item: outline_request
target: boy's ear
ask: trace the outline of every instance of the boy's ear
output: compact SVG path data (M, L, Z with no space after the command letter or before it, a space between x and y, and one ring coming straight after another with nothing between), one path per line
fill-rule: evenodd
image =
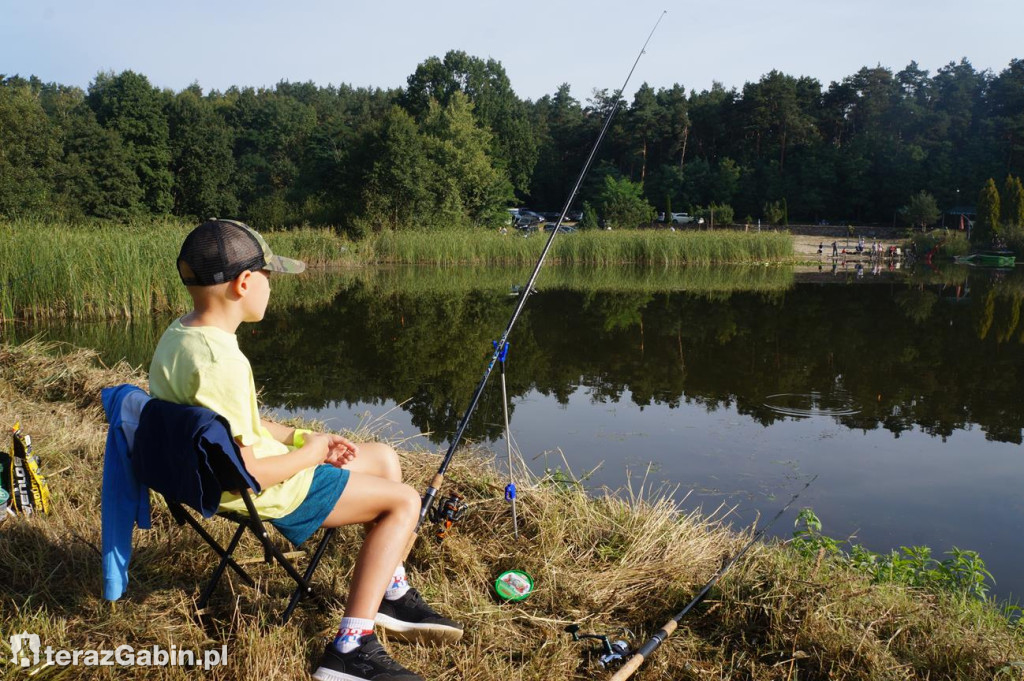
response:
M250 279L253 274L253 272L249 270L245 270L233 279L231 289L234 294L239 297L243 297L248 291L250 284Z

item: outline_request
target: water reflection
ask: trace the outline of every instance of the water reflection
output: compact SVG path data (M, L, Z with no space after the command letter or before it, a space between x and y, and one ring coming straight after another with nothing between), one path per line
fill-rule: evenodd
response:
M569 394L582 384L595 403L628 400L638 407L694 401L710 410L732 406L764 425L810 413L828 413L844 426L861 430L885 429L896 435L914 427L945 438L958 429L977 426L992 440L1020 443L1024 419L1024 348L1020 314L1024 290L1019 276L974 276L958 270L874 285L834 286L801 283L781 292L616 292L546 288L530 301L512 335L507 389L514 399L535 392L565 404ZM413 424L440 443L455 429L491 352L491 341L504 327L516 301L503 290L468 289L460 292L390 290L365 282L355 282L324 309L272 312L264 324L249 329L241 343L260 373L269 405L317 409L333 403L373 403L404 399ZM491 400L466 433L475 439L499 437L497 403ZM806 396L802 404L781 403L780 394Z

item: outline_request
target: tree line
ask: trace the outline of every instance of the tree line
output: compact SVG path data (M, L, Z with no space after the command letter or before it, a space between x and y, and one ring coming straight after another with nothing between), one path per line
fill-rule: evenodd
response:
M420 63L403 88L383 89L282 82L271 88L234 87L205 93L197 83L179 92L154 87L142 73L100 73L86 90L19 76L0 76L0 215L58 219L237 216L260 226L331 225L354 234L383 229L502 224L510 206L525 205L539 211L560 209L617 94L600 89L581 102L566 84L535 101L518 98L500 62L455 51ZM588 204L598 213L651 218L655 211L708 211L742 220L905 224L908 200L927 191L941 210L973 210L988 179L1024 175L1024 60L1014 59L1000 74L977 70L965 59L930 74L913 62L900 71L871 66L826 87L813 78L790 76L774 70L736 90L717 84L703 91L643 86L621 107L575 208Z

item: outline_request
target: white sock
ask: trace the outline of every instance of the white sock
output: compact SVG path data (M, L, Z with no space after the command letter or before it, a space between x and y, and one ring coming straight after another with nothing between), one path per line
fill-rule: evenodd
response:
M385 593L385 600L397 600L406 594L410 588L408 582L403 564L399 564L395 571L391 581Z
M360 639L364 636L373 632L374 620L348 617L343 617L340 622L338 631L333 644L338 651L343 654L347 653L357 648L361 645Z

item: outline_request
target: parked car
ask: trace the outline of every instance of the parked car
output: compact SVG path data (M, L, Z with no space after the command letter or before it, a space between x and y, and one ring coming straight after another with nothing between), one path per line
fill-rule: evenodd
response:
M568 234L576 232L578 230L574 227L563 224L559 228L559 232ZM544 226L545 231L549 232L554 230L555 227L555 223L549 223Z
M519 227L530 225L535 225L544 222L544 218L539 214L528 210L520 209L518 211L515 224Z
M669 214L670 218L666 218L666 214L660 211L657 215L657 222L670 222L675 225L680 224L688 224L693 221L693 218L683 211L679 213L675 212Z

